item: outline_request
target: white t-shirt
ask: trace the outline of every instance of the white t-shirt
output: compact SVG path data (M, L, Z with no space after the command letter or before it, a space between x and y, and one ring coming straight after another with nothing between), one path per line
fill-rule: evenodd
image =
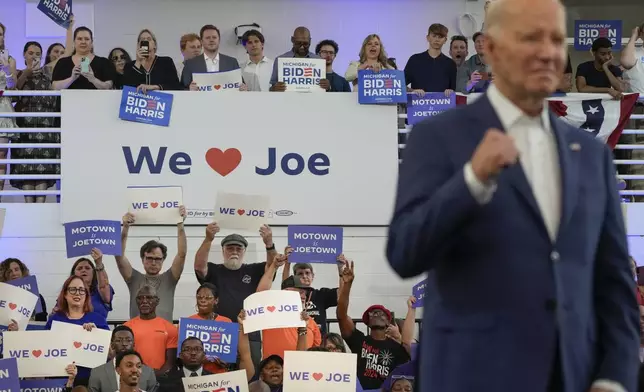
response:
M627 92L644 94L644 47L636 47L635 51L636 63L634 67L628 70L623 73L623 78L628 84Z

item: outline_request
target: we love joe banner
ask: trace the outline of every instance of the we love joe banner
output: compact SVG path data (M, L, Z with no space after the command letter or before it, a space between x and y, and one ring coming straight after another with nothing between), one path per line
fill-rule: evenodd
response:
M244 308L246 311L246 317L243 324L245 333L253 332L267 329L297 327L302 327L306 326L305 322L301 319L302 303L299 292L294 291L276 290L270 290L252 294L244 300Z
M284 392L325 392L329 391L338 392L356 392L356 384L357 354L301 351L285 351L283 384Z

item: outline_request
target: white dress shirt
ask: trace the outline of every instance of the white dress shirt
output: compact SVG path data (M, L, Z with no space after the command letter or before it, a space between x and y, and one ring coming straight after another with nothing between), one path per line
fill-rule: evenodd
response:
M219 62L220 60L219 51L214 58L210 58L204 51L204 57L208 72L219 72Z
M184 367L183 368L184 375L187 379L187 377L191 377L191 375L193 372L197 373L198 376L202 376L203 368L204 367L201 367L198 369L194 371L192 371Z
M120 388L120 376L116 370L116 358L113 359L113 364L115 369L116 379L117 388L117 392Z
M182 72L185 66L185 62L183 61L175 63L175 64L177 71L180 82L182 77Z
M273 61L265 56L256 64L249 59L244 63L242 63L242 76L244 81L248 88L248 91L269 91L270 85L270 81L273 69Z
M513 137L519 154L519 160L533 193L549 235L553 242L555 241L561 217L561 205L562 197L560 164L555 136L550 123L547 105L544 101L544 109L539 117L531 117L527 115L507 98L492 84L487 91L487 96L503 127L507 134ZM464 166L464 175L467 186L475 199L481 204L486 204L491 200L497 188L497 184L492 182L485 184L478 180L472 168L471 161ZM597 380L592 387L602 388L612 392L627 392L621 384L608 380Z

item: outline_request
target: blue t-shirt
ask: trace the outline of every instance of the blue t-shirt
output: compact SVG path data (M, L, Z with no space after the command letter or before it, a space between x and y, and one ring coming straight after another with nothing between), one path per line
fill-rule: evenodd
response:
M98 314L102 316L106 322L108 314L112 309L112 301L114 297L114 289L110 284L110 299L109 303L105 303L101 297L100 293L98 289L91 293L91 300L93 308L93 312Z
M50 331L53 321L63 322L82 326L83 325L89 323L94 323L99 329L109 330L108 324L103 316L94 312L85 313L81 319L69 319L67 315L61 312L58 312L51 315L47 321L45 328ZM76 378L80 380L83 379L89 379L91 369L86 367L79 366Z

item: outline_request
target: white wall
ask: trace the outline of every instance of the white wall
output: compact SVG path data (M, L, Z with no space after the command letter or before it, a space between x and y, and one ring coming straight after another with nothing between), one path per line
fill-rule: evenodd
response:
M60 220L59 206L55 204L30 205L5 202L0 208L7 208L6 222L0 241L0 260L10 257L17 257L27 264L33 274L37 276L39 287L50 310L63 282L68 277L74 260L66 260L64 233ZM359 318L367 307L375 303L383 304L396 312L396 317L404 317L406 313L406 301L411 292L411 286L422 278L404 281L396 276L389 266L384 256L386 228L345 228L344 250L346 255L356 263L356 279L353 285L349 312L352 317ZM198 286L193 269L194 255L203 238L204 227L188 227L188 256L183 274L175 294L175 318L195 314L195 292ZM157 239L168 246L168 258L163 269L169 268L176 251L176 228L166 227L134 227L131 232L126 255L136 268L143 271L138 248L149 239ZM127 287L119 274L113 256L105 256L104 262L112 285L116 293L113 302L114 309L109 318L113 320L129 320L129 299ZM337 268L333 265L315 266L315 287L337 287L338 281ZM247 262L265 261L265 249L258 234L248 238L250 244L246 257ZM281 250L286 244L286 227L273 228L275 245ZM223 231L213 245L210 261L221 263L219 240L229 232ZM327 315L335 319L335 307ZM273 288L279 288L279 282L277 278Z
M237 46L233 27L243 24L257 23L262 26L266 41L265 51L267 56L272 57L291 49L290 38L295 27L302 25L310 27L313 45L323 39L334 39L339 43L340 49L336 62L336 69L344 74L349 61L356 59L363 39L370 33L380 34L390 57L396 57L399 65L404 66L409 56L427 48L425 37L430 24L436 22L444 23L450 29L450 35L457 33L458 17L466 11L466 4L478 4L461 0L360 0L175 0L75 0L73 4L82 3L84 8L83 15L89 15L84 5L93 4L93 21L78 22L94 26L96 53L106 57L111 47L122 46L133 54L138 33L143 28L150 28L156 35L159 42L159 53L179 58L179 38L184 33L197 32L203 24L215 24L222 32L222 52L237 57L245 57L245 52L241 46ZM2 0L2 13L0 21L7 26L10 53L21 54L24 43L34 38L25 36L25 0ZM52 37L37 37L43 46L63 39L64 30L54 27Z

